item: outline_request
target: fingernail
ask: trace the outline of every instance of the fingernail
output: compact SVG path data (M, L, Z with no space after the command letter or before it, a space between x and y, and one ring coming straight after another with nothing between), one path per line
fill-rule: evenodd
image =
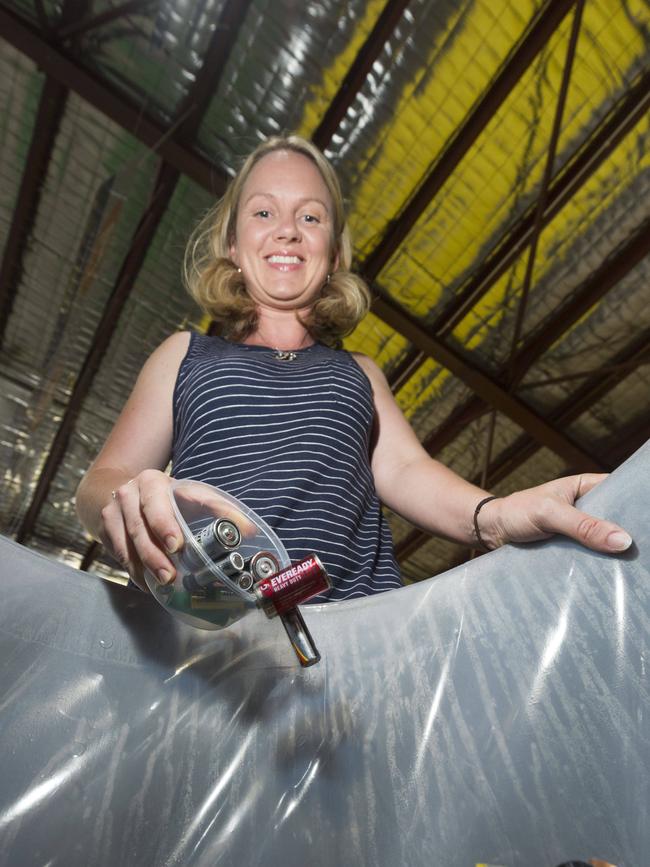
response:
M629 548L632 543L632 539L630 535L623 531L614 531L608 535L607 540L608 547L613 551L623 551Z
M165 539L165 543L168 553L176 553L178 546L178 540L175 536L170 534Z
M158 581L162 584L166 584L170 581L171 577L171 572L166 569L159 569L156 574Z

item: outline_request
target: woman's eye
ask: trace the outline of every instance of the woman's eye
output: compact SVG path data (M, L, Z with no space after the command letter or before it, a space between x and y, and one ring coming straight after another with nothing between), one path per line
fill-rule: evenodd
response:
M255 216L259 216L263 218L266 218L270 216L270 212L269 211L265 209L261 209L255 213Z
M309 214L305 214L303 218L307 223L318 223L321 221L320 220L317 216Z

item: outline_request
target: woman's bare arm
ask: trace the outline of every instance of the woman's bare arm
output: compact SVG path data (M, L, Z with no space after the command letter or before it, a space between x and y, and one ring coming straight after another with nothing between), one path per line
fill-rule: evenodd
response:
M365 356L355 354L355 358L369 377L373 389L376 412L376 441L372 457L372 467L377 493L383 503L414 524L430 532L470 545L477 544L473 521L475 507L487 494L429 456L423 448L396 403L383 374L374 362ZM573 502L605 477L595 473L559 479L488 502L481 510L479 515L481 536L489 547L494 548L511 541L522 542L538 540L559 533L575 538L588 547L605 552L622 551L631 544L631 538L618 525L586 515L573 506Z

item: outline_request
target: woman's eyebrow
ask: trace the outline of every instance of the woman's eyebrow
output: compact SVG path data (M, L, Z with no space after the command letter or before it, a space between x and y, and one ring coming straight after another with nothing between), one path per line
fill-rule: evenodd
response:
M317 197L305 196L307 197L302 197L297 200L297 204L300 205L311 202L319 204L327 211L329 206L324 201ZM245 206L252 200L258 197L268 198L277 201L277 197L273 193L257 191L251 194L243 203Z
M244 200L243 204L246 205L252 200L258 197L268 198L273 199L277 198L271 193L257 191L253 193Z

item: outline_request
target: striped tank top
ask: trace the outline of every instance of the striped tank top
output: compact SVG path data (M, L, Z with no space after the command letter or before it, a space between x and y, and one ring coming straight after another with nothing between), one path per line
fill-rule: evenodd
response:
M174 393L174 433L171 476L178 479L189 478L216 485L243 502L263 518L283 541L292 562L317 552L332 579L333 588L311 600L315 602L356 598L402 586L389 531L376 494L369 459L374 407L370 382L351 354L317 344L296 352L293 361L280 360L273 349L231 343L222 339L193 333L186 356L180 366Z

